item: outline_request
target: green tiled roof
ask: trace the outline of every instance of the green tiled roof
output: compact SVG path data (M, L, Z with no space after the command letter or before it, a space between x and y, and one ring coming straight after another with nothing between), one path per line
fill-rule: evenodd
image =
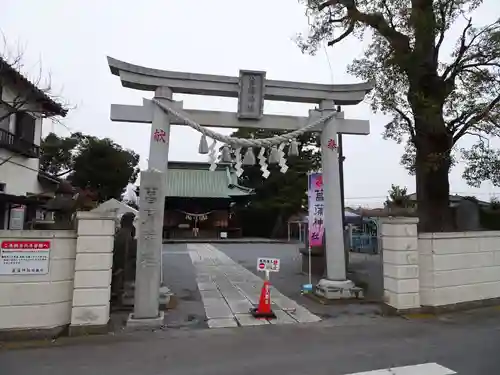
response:
M251 194L251 190L245 188L237 185L237 179L235 173L230 173L227 168L219 169L213 172L209 170L208 167L198 169L176 168L169 168L167 175L166 194L167 197L215 198L229 198L235 196L245 196Z

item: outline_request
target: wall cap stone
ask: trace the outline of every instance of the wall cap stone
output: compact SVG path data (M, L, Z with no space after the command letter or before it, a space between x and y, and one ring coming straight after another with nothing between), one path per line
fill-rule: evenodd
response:
M0 230L0 239L12 238L27 239L39 239L62 238L69 238L73 239L77 238L77 234L75 230Z
M419 220L417 217L403 217L392 216L388 217L382 217L378 219L380 224L418 224Z
M77 219L80 220L116 220L116 214L107 212L100 212L84 211L80 211L78 212L77 213Z
M474 238L496 238L496 237L500 238L500 231L469 231L467 232L441 232L419 233L418 235L419 239L453 239Z

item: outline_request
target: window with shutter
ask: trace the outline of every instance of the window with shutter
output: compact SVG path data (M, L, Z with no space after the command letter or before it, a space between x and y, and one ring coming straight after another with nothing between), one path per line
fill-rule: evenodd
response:
M23 111L16 112L16 136L24 140L29 142L34 143L36 118L28 113Z

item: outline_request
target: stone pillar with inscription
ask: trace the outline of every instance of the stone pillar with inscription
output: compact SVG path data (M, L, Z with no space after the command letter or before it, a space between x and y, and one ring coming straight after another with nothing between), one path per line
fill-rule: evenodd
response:
M163 313L159 311L159 294L161 275L161 258L164 198L163 190L165 177L164 172L154 169L141 172L139 211L139 220L138 243L134 302L134 312L130 317L127 325L134 327L158 327L163 325Z

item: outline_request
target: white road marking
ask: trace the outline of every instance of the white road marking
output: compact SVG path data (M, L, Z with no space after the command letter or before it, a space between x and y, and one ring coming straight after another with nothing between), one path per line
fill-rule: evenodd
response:
M234 327L236 320L242 326L249 326L265 324L270 324L266 321L256 321L249 313L249 308L258 301L263 280L247 269L235 262L229 257L212 245L206 244L188 244L188 252L196 271L196 280L201 294L208 320L208 324L210 328ZM320 321L321 319L294 301L285 296L273 287L271 291L271 296L273 307L278 319L273 320L271 324L288 324ZM232 316L235 320L231 320L229 316Z
M436 363L427 363L425 364L421 364L410 366L399 367L363 372L353 373L348 375L447 375L458 374L452 370L442 366Z

